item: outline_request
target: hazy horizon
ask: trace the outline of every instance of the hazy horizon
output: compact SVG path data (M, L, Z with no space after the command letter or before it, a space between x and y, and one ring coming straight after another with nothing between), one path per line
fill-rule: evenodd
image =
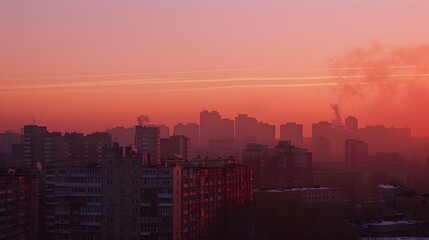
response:
M429 101L429 35L427 29L429 2L425 1L311 1L197 1L191 0L167 3L160 1L1 1L0 6L0 27L2 34L0 45L0 113L0 131L19 128L32 122L33 114L38 124L47 126L53 131L100 131L117 126L133 126L139 114L151 115L151 123L172 125L177 122L198 122L198 113L203 109L219 111L223 117L233 119L238 113L245 113L262 121L277 125L290 121L303 123L306 137L310 135L311 123L323 120L331 121L334 117L331 105L338 104L343 118L349 115L358 116L361 126L382 124L388 127L411 127L413 136L429 136L428 118L429 110L423 106Z

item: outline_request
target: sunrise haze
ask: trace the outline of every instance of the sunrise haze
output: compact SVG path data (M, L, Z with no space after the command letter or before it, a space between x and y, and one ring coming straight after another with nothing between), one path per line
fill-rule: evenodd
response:
M335 118L331 105L338 104L342 117L353 115L359 117L361 125L382 125L400 127L410 127L414 136L429 136L429 109L425 106L429 101L429 33L427 29L429 1L369 1L240 1L236 0L208 1L20 1L6 0L0 2L0 131L11 129L18 130L35 119L37 124L49 126L49 130L90 132L120 126L134 126L139 114L149 114L152 123L172 125L178 122L198 122L200 110L217 110L225 117L232 119L240 113L246 113L259 119L277 125L289 121L304 122L304 134L309 137L311 123L321 120L331 121Z

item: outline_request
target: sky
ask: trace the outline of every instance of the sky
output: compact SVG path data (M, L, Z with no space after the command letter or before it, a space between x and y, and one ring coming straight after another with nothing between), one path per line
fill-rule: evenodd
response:
M414 136L429 136L429 111L423 106L428 103L429 32L426 27L429 20L429 1L377 0L324 1L310 0L299 1L261 0L183 0L179 1L153 0L63 0L40 0L36 1L2 0L0 4L0 131L19 128L35 119L37 124L44 125L55 131L102 131L112 127L136 125L136 117L142 114L149 115L152 123L172 125L177 122L198 122L200 110L218 110L224 117L233 118L239 113L246 113L260 120L276 124L292 121L303 123L306 135L310 134L311 123L323 120L332 121L334 116L331 106L338 105L342 116L354 115L360 119L361 125L383 124L389 127L411 127Z

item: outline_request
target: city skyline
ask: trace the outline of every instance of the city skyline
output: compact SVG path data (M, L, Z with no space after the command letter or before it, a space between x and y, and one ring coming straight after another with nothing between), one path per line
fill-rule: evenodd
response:
M202 0L159 1L147 0L0 0L0 240L218 240L349 239L428 239L429 233L429 109L429 9L429 0L308 0Z
M251 115L244 113L239 113L234 116L234 115L230 118L225 116L220 112L216 110L202 110L200 113L207 111L210 113L216 113L224 120L231 121L235 126L238 117L244 116L252 119L256 123L274 127L276 140L282 139L282 127L289 124L296 125L300 125L302 128L303 138L311 138L312 134L312 125L320 123L330 123L334 128L343 129L347 129L347 118L356 118L359 122L357 127L361 128L370 127L375 127L379 126L387 128L409 129L412 137L424 138L429 136L423 133L416 131L412 127L406 126L387 126L380 122L375 122L372 124L367 124L360 118L356 116L344 116L335 111L335 106L331 106L331 118L325 119L317 119L313 122L306 124L300 121L281 121L277 124L270 122L266 122ZM10 131L20 133L25 125L30 125L47 126L50 131L65 133L83 133L88 134L96 132L102 132L114 130L118 128L122 128L127 129L134 128L137 126L157 126L162 128L166 127L170 136L175 135L174 127L191 124L200 129L200 121L197 116L195 121L185 122L183 121L171 122L171 125L165 125L164 122L157 122L151 121L152 117L148 115L142 115L134 118L134 122L129 124L130 125L121 124L104 128L88 129L87 130L81 129L59 129L46 124L40 123L33 114L29 120L15 129L11 128L0 129L0 132L5 132ZM140 122L139 117L145 116L146 120L145 122ZM234 138L236 138L237 130L233 128Z
M429 113L420 103L428 102L428 37L425 24L428 20L429 2L414 0L412 4L398 1L348 1L300 2L288 1L282 2L236 1L202 2L191 0L168 4L148 1L127 1L121 4L110 1L88 3L84 1L64 2L38 1L38 4L2 0L0 14L6 20L0 22L5 37L0 43L0 65L0 112L7 116L0 118L0 130L14 129L31 122L33 114L38 123L49 126L58 131L78 131L90 132L120 125L132 126L135 117L142 113L150 115L153 122L171 125L175 122L196 122L197 116L193 114L203 109L216 109L229 119L244 112L263 121L278 125L286 121L300 122L307 126L320 119L332 120L331 104L338 105L343 116L354 115L359 117L364 125L384 124L389 126L413 128L415 136L429 136L429 129L426 124Z

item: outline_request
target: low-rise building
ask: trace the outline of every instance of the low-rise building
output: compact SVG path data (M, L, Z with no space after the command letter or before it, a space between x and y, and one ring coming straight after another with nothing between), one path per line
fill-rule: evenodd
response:
M266 199L280 199L283 201L289 202L292 204L308 205L327 204L341 204L343 200L342 195L342 188L317 187L313 187L311 188L291 188L287 189L281 188L273 189L265 190L267 189L262 189L254 191L254 195L255 201Z

